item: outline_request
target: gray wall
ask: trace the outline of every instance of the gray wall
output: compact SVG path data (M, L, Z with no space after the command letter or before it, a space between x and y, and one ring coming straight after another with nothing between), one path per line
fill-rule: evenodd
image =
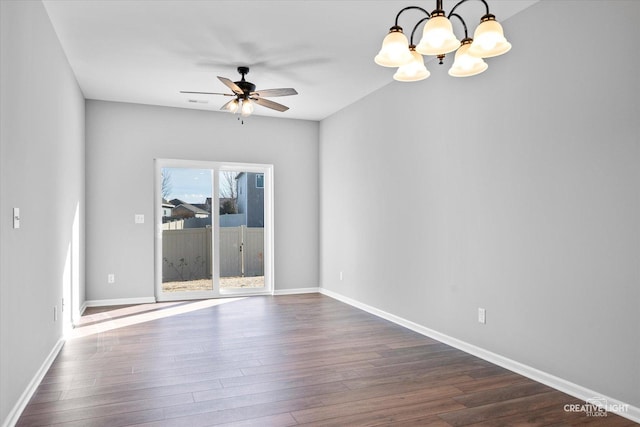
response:
M640 121L640 50L639 1L543 1L507 21L504 28L514 47L507 55L487 60L490 68L484 74L463 80L447 76L447 67L430 62L431 78L418 83L393 83L320 123L321 221L321 287L625 402L640 408ZM477 323L477 307L487 308L487 325Z
M154 158L167 158L274 164L275 214L275 290L319 286L319 245L318 122L252 116L243 126L232 114L96 101L87 101L86 109L87 145L87 300L150 297L154 296L154 249L153 202ZM137 213L145 215L145 224L134 224L134 217ZM107 284L108 273L116 274L116 284Z
M84 193L84 100L41 2L0 1L0 3L0 100L0 368L0 424L7 421L7 416L62 335L63 316L70 312L69 298L65 314L60 312L64 288L74 284L77 289L75 307L84 301L83 235ZM22 220L20 229L12 229L12 207L20 207ZM58 321L54 323L53 306L58 308Z

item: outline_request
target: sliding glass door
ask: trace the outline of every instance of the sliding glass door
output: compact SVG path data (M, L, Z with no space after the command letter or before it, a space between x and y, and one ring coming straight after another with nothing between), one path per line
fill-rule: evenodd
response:
M247 164L160 159L156 163L156 225L157 229L155 241L156 275L156 299L160 301L271 293L273 289L272 196L273 190L271 165Z
M239 170L234 168L219 171L220 214L218 218L219 249L220 259L220 289L221 293L251 292L265 289L265 197L264 172L257 172L249 170Z
M162 192L161 247L162 266L161 275L162 292L168 294L181 294L213 291L213 281L212 248L213 238L212 219L210 206L213 195L213 174L210 169L185 167L162 167L160 173L162 184Z

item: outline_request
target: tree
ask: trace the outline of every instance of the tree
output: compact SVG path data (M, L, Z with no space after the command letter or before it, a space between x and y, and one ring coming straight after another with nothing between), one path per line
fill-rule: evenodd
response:
M163 200L168 200L172 190L172 186L171 173L169 169L163 168L161 174L161 192Z
M222 215L229 214L233 214L237 213L237 210L235 204L232 200L226 199L220 205L220 214Z
M220 183L219 194L221 199L224 199L220 205L220 214L232 214L237 213L237 198L238 200L237 177L238 173L230 171L222 171L220 174Z

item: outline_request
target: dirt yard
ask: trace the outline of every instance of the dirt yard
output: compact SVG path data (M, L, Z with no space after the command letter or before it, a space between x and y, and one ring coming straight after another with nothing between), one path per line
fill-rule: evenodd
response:
M169 292L212 290L212 279L202 279L200 280L168 282L163 283L163 292ZM264 276L257 276L253 277L220 277L220 286L222 289L237 288L260 288L264 287Z

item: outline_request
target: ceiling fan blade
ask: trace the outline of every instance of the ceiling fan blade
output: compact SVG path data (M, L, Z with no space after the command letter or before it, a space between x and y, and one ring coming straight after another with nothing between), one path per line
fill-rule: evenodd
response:
M223 77L218 76L218 79L224 84L232 90L235 94L239 95L243 95L244 93L242 89L232 81L230 79Z
M196 94L215 95L232 96L236 96L235 94L219 93L202 92L192 91L180 91L180 93L189 94Z
M254 95L262 97L272 97L285 96L296 95L299 93L295 89L291 88L278 88L276 89L271 89L259 90L251 93L251 95Z
M256 104L272 109L282 112L283 112L289 109L290 108L283 105L266 99L258 98L251 98Z

